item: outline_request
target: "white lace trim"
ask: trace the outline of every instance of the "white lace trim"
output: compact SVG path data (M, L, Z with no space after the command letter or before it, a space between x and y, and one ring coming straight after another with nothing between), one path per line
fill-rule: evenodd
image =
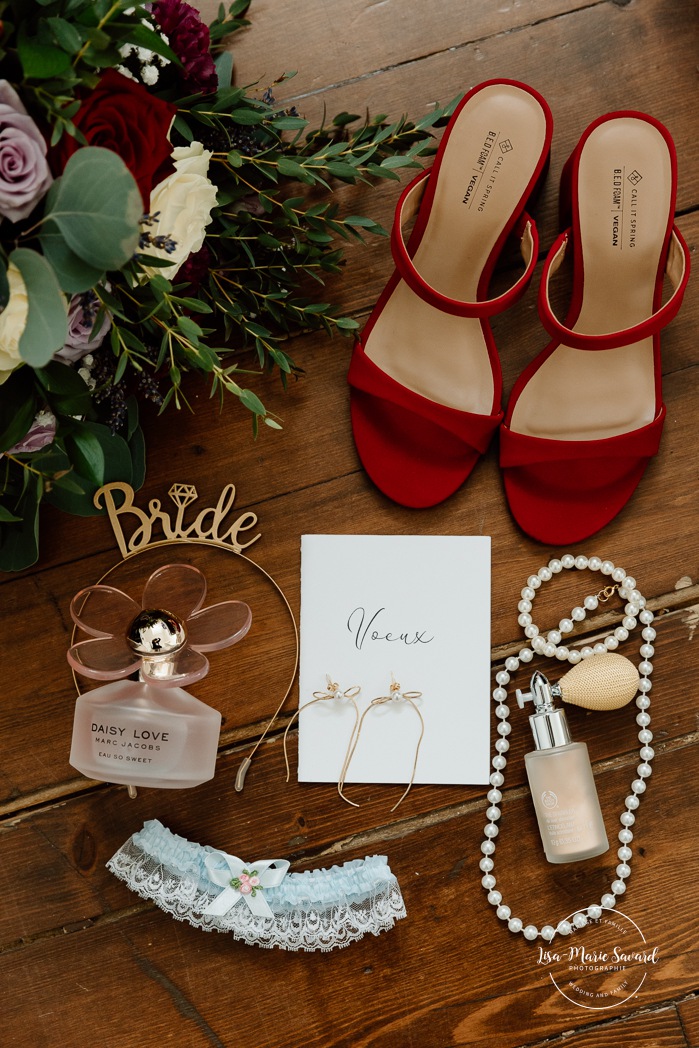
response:
M310 903L275 909L271 918L255 916L247 906L238 904L221 917L202 913L215 896L200 886L198 879L170 868L129 839L107 863L107 868L144 899L151 900L160 908L174 917L206 931L231 932L235 938L265 948L277 947L287 950L324 951L344 947L370 933L376 935L393 927L395 921L406 916L404 901L396 878L391 873L390 878L377 881L372 891L359 898L342 897L320 908Z

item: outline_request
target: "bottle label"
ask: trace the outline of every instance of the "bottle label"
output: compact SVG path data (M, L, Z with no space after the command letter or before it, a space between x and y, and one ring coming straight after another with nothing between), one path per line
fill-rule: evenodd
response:
M115 723L91 721L91 731L94 754L97 758L132 764L152 764L159 759L157 755L168 749L171 738L171 731L160 728L136 728Z
M541 794L541 822L552 847L563 847L576 844L587 840L587 836L594 827L592 820L581 818L582 812L576 807L560 808L557 793L551 790L544 790Z

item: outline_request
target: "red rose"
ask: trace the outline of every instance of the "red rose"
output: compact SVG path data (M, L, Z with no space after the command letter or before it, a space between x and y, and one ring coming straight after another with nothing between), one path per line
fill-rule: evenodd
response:
M91 145L109 149L118 154L132 173L139 187L144 202L144 211L148 212L151 190L164 176L159 170L170 159L171 145L167 136L176 111L176 106L154 97L141 85L130 80L114 70L110 69L103 74L97 87L85 98L72 121ZM58 145L52 152L52 166L56 174L60 174L68 160L80 147L74 137L64 133Z

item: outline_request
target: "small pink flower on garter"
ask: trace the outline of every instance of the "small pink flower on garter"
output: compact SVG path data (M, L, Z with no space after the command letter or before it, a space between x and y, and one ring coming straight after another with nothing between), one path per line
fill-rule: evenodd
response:
M71 601L71 616L78 627L92 637L72 645L67 654L68 660L79 674L99 680L117 680L140 671L141 679L151 684L167 687L180 687L203 678L208 671L209 663L203 652L216 650L235 644L247 634L252 618L249 606L242 601L226 601L206 608L202 607L206 594L206 581L203 574L192 565L174 564L157 569L147 580L140 605L119 589L99 584L82 590Z
M263 890L260 879L257 875L257 871L253 870L252 873L244 869L238 877L233 877L230 881L230 886L244 895L250 895L254 898L257 893Z

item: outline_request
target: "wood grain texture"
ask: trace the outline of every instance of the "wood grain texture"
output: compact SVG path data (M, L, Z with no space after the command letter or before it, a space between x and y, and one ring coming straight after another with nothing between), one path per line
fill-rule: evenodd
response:
M486 902L478 871L485 805L482 788L419 786L391 816L393 789L356 786L357 810L342 805L331 785L285 783L281 730L299 698L294 688L279 725L255 757L243 794L233 792L234 773L284 692L293 656L293 634L283 603L257 569L228 554L181 550L209 572L211 601L235 594L253 606L254 630L238 648L212 655L212 675L193 690L225 716L216 778L193 791L145 791L129 802L124 789L81 779L68 763L75 690L63 655L71 637L69 598L118 562L108 523L44 512L41 562L20 576L0 575L3 675L0 710L0 980L7 1048L239 1048L242 1044L273 1048L582 1048L699 1048L696 834L691 821L699 803L699 725L695 687L699 662L699 557L697 443L699 286L693 278L680 316L663 335L664 397L669 410L662 445L632 501L602 534L572 551L607 555L633 572L659 618L653 697L654 772L635 827L633 876L621 907L660 954L637 995L603 1013L577 1008L556 991L534 945L510 934ZM237 83L266 82L293 67L300 73L277 90L313 119L342 110L417 116L480 81L499 76L524 80L546 95L556 120L551 171L538 213L542 251L557 233L558 177L565 159L592 118L619 107L648 111L670 127L679 151L678 223L695 258L699 234L699 144L696 133L697 4L693 1L505 0L497 5L439 0L424 10L397 0L303 0L294 7L254 0L249 27L234 41ZM517 648L516 597L527 576L557 552L523 537L507 514L494 446L456 496L432 511L413 512L391 504L365 478L351 441L346 380L351 341L307 333L288 347L306 374L285 393L273 375L254 380L264 400L284 420L284 432L251 440L247 415L211 404L205 387L188 386L196 414L145 415L150 467L140 501L163 500L172 481L196 482L202 506L215 502L224 483L237 485L236 512L255 511L262 536L249 555L275 578L298 612L299 542L302 533L489 534L493 542L492 644L495 663ZM143 821L154 816L187 837L242 854L288 856L300 870L385 852L403 887L409 917L392 931L325 956L258 950L172 920L132 894L104 868L106 860ZM524 717L516 710L495 872L509 906L535 924L557 919L606 892L615 866L614 852L575 865L552 867L544 859L523 774ZM600 717L574 708L569 715L574 736L589 744L610 841L636 766L634 707ZM362 321L393 269L386 240L350 247L343 275L328 282L327 296ZM547 340L536 317L535 286L514 309L493 322L508 394L516 377ZM536 621L551 629L597 582L577 573L559 578L536 598ZM340 204L390 226L399 186L392 181L374 188L337 187ZM138 594L139 579L166 556L150 552L115 570L113 581ZM601 608L584 625L592 638L612 620ZM511 280L515 255L506 255L499 281ZM204 12L213 13L219 0L201 0ZM296 732L289 751L295 770Z
M689 998L680 1002L677 1007L678 1012L682 1025L688 1048L697 1048L699 1045L699 998L696 993Z
M305 531L348 530L491 534L495 544L529 554L531 545L510 522L498 473L496 442L461 490L439 508L417 513L394 505L375 490L362 471L351 438L346 378L351 351L351 341L314 334L294 339L294 356L306 374L284 393L275 377L261 378L258 390L269 407L284 420L282 433L264 432L256 442L251 440L249 417L230 403L223 414L196 379L188 387L196 412L173 414L168 424L176 426L179 444L175 473L170 456L159 456L156 450L164 422L152 411L145 410L144 426L149 452L147 484L138 498L142 506L155 496L168 506L167 491L173 479L196 480L201 505L215 503L224 483L236 482L236 511L253 510L259 515L263 538L249 553L270 569L270 544L283 551L282 560L294 554L299 535ZM629 531L627 522L645 496L639 511L647 521L649 511L659 516L672 513L674 530L687 535L698 506L692 487L685 482L693 469L698 347L688 333L699 325L699 289L691 281L680 317L663 333L664 396L668 411L660 454L652 461L634 501L601 536L619 559L623 554L656 593L673 586L676 578L659 584L648 578L633 541L618 553L619 535ZM98 564L82 570L87 585L117 560L114 538L104 517L76 520L46 506L41 513L42 551L38 566L24 573L22 579L101 551L106 555ZM502 360L506 396L518 375L547 341L537 316L533 289L521 303L492 324ZM699 219L695 213L678 222L693 252L699 239ZM19 578L0 572L0 585L9 610L13 607L12 587L21 586ZM386 280L392 267L386 250L381 273ZM658 504L660 492L668 493L671 501ZM278 500L290 496L296 500L293 507ZM79 554L73 538L80 526ZM346 491L338 490L337 482L349 484ZM341 526L328 519L333 512ZM322 499L323 519L316 518L321 506Z
M166 1009L174 1013L188 1000L224 1045L238 1039L254 1044L255 1031L263 1028L269 1048L368 1046L390 1048L412 1043L428 1048L450 1045L513 1048L526 1042L524 1028L541 1037L589 1025L589 1012L569 1005L552 986L536 947L509 933L485 901L477 867L483 811L469 811L432 825L426 822L390 842L389 857L404 892L409 917L389 933L326 957L256 950L232 941L229 936L199 932L160 913L129 911L137 898L118 882L106 890L117 906L101 919L93 908L73 917L72 926L20 948L9 948L0 959L0 978L16 1002L19 982L30 974L37 988L51 981L57 1010L50 1022L54 1033L67 1037L73 1015L67 1002L82 986L90 999L110 1006L94 1010L90 1032L94 1043L135 1048L151 1016L156 1030L162 1019L162 996L144 995L144 973L170 995ZM662 872L670 862L677 871L690 869L695 845L683 832L686 810L699 802L699 751L693 746L656 758L656 780L636 827L638 847L629 894L618 907L641 926L647 942L658 947L660 957L637 995L618 1008L622 1015L633 1015L693 989L699 955L694 935L684 919L684 878L667 879ZM570 867L548 867L542 857L529 797L516 795L505 800L496 862L503 864L499 885L513 911L534 922L555 921L597 897L608 885L614 853ZM609 767L599 775L598 785L611 833L632 769ZM95 881L95 904L100 899L104 851L90 872L91 849L83 844L82 876ZM378 840L357 842L346 852L349 858L377 850ZM255 986L254 1008L245 993L227 994L233 971L236 985ZM14 1034L27 1019L21 1009L6 1016L6 1028ZM115 829L106 801L102 837ZM112 1040L113 1008L119 1016L119 1041ZM101 962L108 944L110 961L108 982ZM663 908L656 906L657 884L663 883ZM46 1034L43 1024L35 1033L39 1045ZM348 1010L347 992L357 995ZM206 834L207 816L197 826ZM75 1048L91 1043L77 1038Z
M611 1045L641 1045L645 1048L687 1048L682 1024L679 1020L675 1007L670 1006L639 1016L610 1020L590 1029L559 1038L552 1038L540 1043L541 1048L556 1048L559 1044L568 1048L607 1048ZM540 1048L538 1043L530 1048Z

